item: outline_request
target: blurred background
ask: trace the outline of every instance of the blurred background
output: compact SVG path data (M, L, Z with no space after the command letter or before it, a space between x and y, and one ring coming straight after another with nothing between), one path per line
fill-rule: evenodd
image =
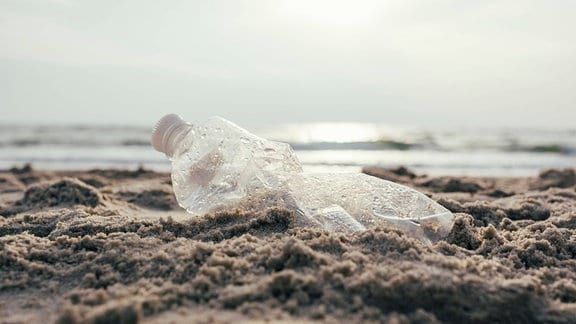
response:
M307 171L359 171L363 165L395 166L402 165L427 174L518 176L536 175L540 169L576 166L576 16L575 0L495 0L479 1L435 0L213 0L209 1L83 0L0 0L0 169L30 163L41 169L133 168L141 165L158 170L169 170L170 164L162 154L153 151L147 143L152 126L166 113L178 113L195 124L218 114L261 136L292 143Z

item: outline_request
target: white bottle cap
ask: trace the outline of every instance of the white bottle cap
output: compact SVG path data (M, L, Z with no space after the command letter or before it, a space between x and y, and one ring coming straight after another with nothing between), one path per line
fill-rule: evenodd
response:
M192 126L183 120L182 117L176 114L168 114L161 118L157 123L153 129L151 137L151 144L154 149L160 152L164 153L168 156L171 157L174 151L174 140L176 139L175 135L182 129L182 126Z

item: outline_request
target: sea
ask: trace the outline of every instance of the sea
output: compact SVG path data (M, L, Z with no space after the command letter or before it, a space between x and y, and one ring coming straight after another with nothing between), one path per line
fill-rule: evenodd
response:
M393 125L358 123L294 123L248 128L250 132L268 139L289 143L299 158L306 172L360 172L364 166L376 166L390 168L405 166L419 174L438 175L518 177L533 176L548 168L576 168L576 127L571 129L505 128L429 128ZM149 142L151 127L129 126L75 125L26 126L21 125L0 125L0 170L31 164L34 168L48 170L84 170L100 168L134 169L140 167L160 171L170 171L171 165L166 156L152 149Z

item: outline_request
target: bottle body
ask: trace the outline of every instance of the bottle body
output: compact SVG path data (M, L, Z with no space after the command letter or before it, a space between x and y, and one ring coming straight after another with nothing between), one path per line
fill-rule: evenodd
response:
M375 225L392 224L411 236L425 242L434 241L447 235L453 225L453 216L448 210L416 190L394 183L363 174L304 174L298 159L288 144L263 139L222 118L214 117L203 124L182 128L181 132L170 135L178 142L172 144L172 181L176 197L180 205L190 213L200 215L216 210L233 208L242 201L252 196L266 197L266 193L280 193L282 206L294 212L297 224L341 231L359 231ZM270 199L267 203L273 208L279 199Z
M303 174L299 176L290 178L288 187L290 194L300 213L318 222L321 227L343 231L356 231L383 224L391 224L399 228L409 235L422 241L435 241L449 234L453 223L453 216L451 212L420 192L405 186L364 174L340 173L328 174Z
M233 205L251 194L264 191L270 188L278 188L283 186L283 175L302 173L300 163L289 145L260 138L235 125L219 117L213 117L203 124L194 126L189 134L181 140L172 158L173 169L172 176L173 185L177 199L181 206L191 213L196 214L201 214Z

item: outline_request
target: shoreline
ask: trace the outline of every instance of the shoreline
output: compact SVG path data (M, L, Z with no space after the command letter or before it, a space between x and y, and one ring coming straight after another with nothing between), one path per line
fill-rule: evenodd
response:
M450 235L432 246L426 246L391 227L376 227L360 233L350 234L295 227L290 212L275 208L236 210L197 217L189 215L178 206L173 195L169 173L159 173L140 168L132 170L40 171L29 166L0 171L0 323L46 322L73 323L116 321L153 323L176 322L226 322L264 320L340 322L347 321L451 322L474 321L569 323L576 315L576 184L574 169L542 171L538 177L518 178L423 176L404 168L363 168L365 173L412 187L426 194L456 214L456 221Z

